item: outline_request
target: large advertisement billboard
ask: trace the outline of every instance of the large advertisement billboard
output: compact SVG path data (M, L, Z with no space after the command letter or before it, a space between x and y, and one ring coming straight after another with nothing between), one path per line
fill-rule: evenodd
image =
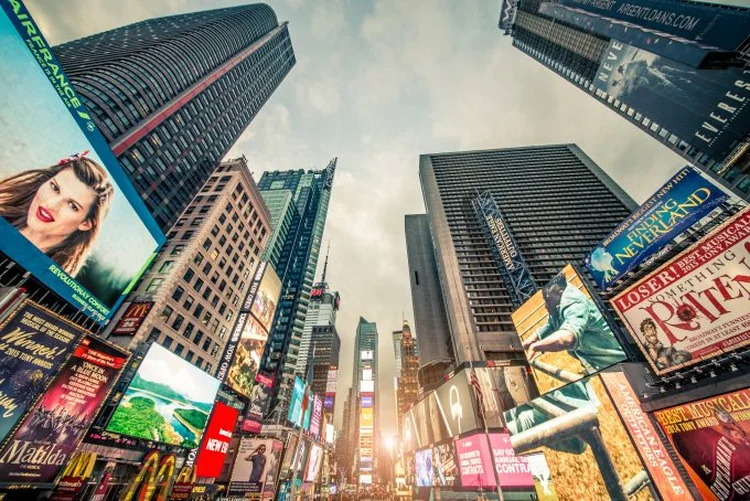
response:
M423 450L419 450L415 452L415 467L416 483L417 487L431 487L433 484L433 464L432 449L428 448Z
M221 402L216 402L209 422L206 428L205 437L199 451L196 464L196 477L219 477L224 461L229 449L229 446L240 411Z
M458 462L462 487L479 487L483 488L492 487L496 487L496 482L494 474L492 470L492 459L490 453L486 435L482 433L455 440L456 454Z
M305 470L304 479L305 482L317 482L318 477L323 461L323 449L319 446L313 443L310 450L309 459Z
M240 441L228 489L229 496L238 496L242 498L264 499L257 494L267 491L264 487L275 484L279 464L284 444L279 440L270 438L244 438Z
M678 3L668 0L608 0L604 2L588 0L559 0L559 4L577 8L613 19L618 20L659 32L667 33L688 40L699 42L704 45L720 48L730 51L737 50L748 37L750 30L750 13L742 10L718 9L711 6L694 3Z
M750 498L750 413L750 389L746 389L655 412L654 415L702 496L705 500L738 501Z
M509 411L505 412L505 418L511 437L511 445L517 455L541 452L545 456L557 495L562 499L624 499L626 487L631 481L644 477L644 467L599 377L595 375L567 385Z
M615 310L635 339L652 367L659 376L711 358L722 352L734 350L750 344L750 311L747 306L748 293L746 284L750 281L750 209L746 208L698 242L615 297L611 302Z
M246 396L251 396L277 306L281 290L281 281L272 267L263 262L258 266L246 300L244 311L235 329L239 328L241 332L233 359L227 375L227 383L237 392Z
M301 378L295 377L292 395L287 418L292 425L298 427L302 425L303 410L302 405L305 394L305 385Z
M655 486L665 499L676 501L691 501L693 498L647 415L642 410L640 402L623 371L601 373L600 377L620 417L635 445L644 463Z
M219 381L156 343L152 344L105 429L109 432L189 448L196 448L200 442L207 421L211 412L219 386Z
M0 453L0 483L52 484L92 422L99 408L111 390L128 358L128 353L123 349L87 335L76 348L66 363L60 367L54 380Z
M152 301L145 301L141 302L133 302L129 304L111 332L112 335L134 335L138 330L148 315L154 304Z
M589 291L573 266L568 265L512 314L512 319L520 338L539 390L542 395L567 383L549 374L565 370L570 378L580 378L600 371L626 359L623 349L614 334L605 314L600 310Z
M459 486L458 471L458 467L454 450L451 443L446 443L433 446L432 451L433 475L433 484L438 486L449 487Z
M314 395L312 402L312 413L309 431L314 437L319 438L320 436L321 422L323 406L323 401L318 395Z
M473 405L472 391L469 386L467 375L468 371L462 370L441 385L436 391L439 409L448 433L452 437L476 429L478 426ZM428 422L426 418L419 424L426 426Z
M0 443L4 440L21 419L29 407L40 394L84 334L84 330L27 299L0 327L0 390Z
M720 161L727 157L740 142L745 140L750 132L750 106L745 106L750 94L750 87L741 68L730 68L719 71L711 70L697 70L632 46L613 38L605 51L594 82L595 87L621 103L633 108L672 133L680 137L710 157Z
M682 169L671 178L594 249L585 259L586 266L599 287L604 290L655 253L727 199L727 194L709 181L694 167L688 166Z
M3 3L4 14L0 14L0 42L4 48L0 66L0 93L8 98L0 111L0 132L3 138L3 147L0 151L0 250L29 271L56 293L101 324L110 317L164 240L163 235L104 140L37 27L22 4Z

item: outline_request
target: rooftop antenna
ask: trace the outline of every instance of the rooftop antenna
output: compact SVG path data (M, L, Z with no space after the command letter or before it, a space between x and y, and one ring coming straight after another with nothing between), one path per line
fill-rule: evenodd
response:
M326 283L326 281L327 269L329 260L330 244L330 240L329 240L327 248L325 261L324 263L324 267L321 280L322 283Z

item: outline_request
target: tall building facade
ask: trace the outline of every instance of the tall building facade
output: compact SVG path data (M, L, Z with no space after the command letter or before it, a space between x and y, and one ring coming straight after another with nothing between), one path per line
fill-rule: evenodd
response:
M444 381L442 375L454 367L455 359L437 264L435 254L429 219L426 214L405 215L405 232L413 311L418 350L420 355L420 386L426 391L434 389Z
M612 231L636 206L635 202L603 171L574 144L451 153L427 154L420 156L420 177L447 319L457 363L478 360L525 360L511 317L514 307L507 281L502 276L474 205L479 193L492 194L536 284L544 284L570 262L580 262L585 254Z
M420 366L419 355L414 337L412 335L408 322L404 321L402 326L400 348L401 369L399 372L397 382L397 408L399 437L402 437L403 416L413 405L418 400L419 390L419 370Z
M263 3L146 20L63 44L53 49L73 85L141 196L163 230L167 231L185 207L294 65L295 59L286 23L279 23L273 10Z
M210 374L215 374L260 260L260 256L271 232L270 217L243 157L219 165L179 218L168 235L168 240L128 297L124 306L109 325L106 332L112 341L133 350L146 341L156 342ZM133 306L142 312L132 320L121 323L121 316L133 316ZM129 323L131 327L120 335L123 323Z
M357 437L356 446L356 465L359 485L366 485L371 484L376 480L375 464L374 460L378 454L377 434L379 393L378 388L378 336L377 324L360 317L356 330L354 346L353 379L355 400L354 405L356 409L356 426L348 433L353 433Z
M298 170L265 172L258 183L262 195L269 200L273 197L283 198L290 197L290 203L275 204L271 217L280 220L288 220L288 228L275 236L274 246L280 250L275 260L275 270L282 281L282 293L261 366L262 372L275 376L276 384L270 408L271 412L267 419L280 423L286 419L308 311L332 189L337 160L333 158L324 170Z
M638 5L621 2L583 2L572 0L545 2L538 0L504 0L501 10L499 28L513 38L513 46L532 57L690 162L695 164L741 197L750 200L750 91L748 83L750 7L671 0L641 0Z

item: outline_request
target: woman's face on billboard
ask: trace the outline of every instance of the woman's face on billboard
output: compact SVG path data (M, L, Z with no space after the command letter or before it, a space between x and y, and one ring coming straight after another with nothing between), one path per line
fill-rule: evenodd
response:
M87 231L91 229L92 225L88 217L91 208L96 201L96 193L78 178L72 168L66 168L45 183L40 186L29 207L27 218L27 227L21 232L38 247L44 251L60 243L76 230Z

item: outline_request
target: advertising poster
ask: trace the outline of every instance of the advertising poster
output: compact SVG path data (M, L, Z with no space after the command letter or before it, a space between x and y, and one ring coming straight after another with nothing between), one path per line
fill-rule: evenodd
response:
M323 406L323 402L321 398L316 395L313 397L312 408L312 414L310 426L309 430L312 436L319 438L320 434L322 412Z
M750 13L740 10L718 9L714 7L697 3L677 3L667 0L609 0L605 2L590 0L560 0L559 4L576 8L660 32L668 33L687 40L697 41L705 45L721 48L731 51L738 49L747 38L750 31Z
M138 330L155 303L149 301L147 302L134 302L128 305L122 316L117 322L111 333L113 335L134 335Z
M255 378L255 383L250 395L250 408L248 409L247 416L256 420L261 420L269 409L272 390L274 383L274 378L258 373Z
M491 446L493 459L499 482L503 488L509 487L516 488L534 488L534 482L526 459L522 456L517 456L510 444L510 437L508 433L491 433L489 437Z
M323 449L319 446L312 443L310 451L308 464L305 470L304 481L313 483L317 482L318 476L323 460Z
M612 299L611 303L657 374L663 375L713 357L720 353L740 348L750 343L750 310L747 306L750 295L747 285L750 280L750 209L746 208L698 242Z
M488 428L504 428L503 411L511 409L529 401L537 396L532 379L528 373L527 364L501 367L475 367L474 370L482 390L484 415Z
M86 336L65 364L58 371L54 380L0 453L0 483L52 484L94 419L97 411L115 383L121 370L128 358L128 352L90 336Z
M461 481L462 487L479 487L483 488L492 487L496 487L496 482L494 474L492 470L492 461L486 436L483 434L478 434L468 437L455 440L456 453Z
M305 392L305 385L301 378L295 377L293 390L288 413L288 421L294 426L300 427L302 423L302 402Z
M599 287L604 290L624 275L636 267L709 213L728 198L726 194L700 174L694 167L688 166L682 169L670 179L607 237L584 260L587 267Z
M440 386L436 391L439 407L448 433L451 437L465 433L478 428L473 407L473 393L470 389L467 377L467 370L462 370ZM426 419L420 423L428 423Z
M283 444L280 440L275 440L272 445L272 453L271 457L272 461L267 470L266 479L263 490L261 501L273 501L276 493L276 485L279 475L281 456L283 453Z
M312 390L308 388L306 392L306 395L303 400L303 408L304 410L302 426L305 431L309 431L310 427L313 405L313 397Z
M219 381L156 343L151 346L106 427L106 431L119 434L187 448L196 448L199 444L214 403L219 386Z
M654 415L704 499L711 501L736 501L750 499L750 390L746 389L655 412Z
M238 496L248 498L253 494L262 493L267 482L275 484L275 474L282 450L282 444L279 440L268 438L243 438L240 442L231 477L228 492L229 496ZM255 499L261 497L256 495Z
M455 455L452 443L436 444L432 449L433 477L433 484L437 486L450 487L454 487L459 485L458 480L458 469Z
M234 390L243 395L250 396L269 334L260 323L251 314L246 319L234 359L230 367L227 378L227 382Z
M44 389L52 375L54 375L86 331L27 299L6 321L0 328L0 397L0 442L2 442L21 419L28 408Z
M558 501L558 499L549 467L543 453L532 453L524 456L534 481L535 490L539 501Z
M14 97L6 100L0 112L0 133L4 140L0 153L0 249L63 298L98 322L103 323L110 317L165 239L163 235L95 125L25 7L17 2L15 14L12 3L4 2L0 18L0 44L4 48L0 68L0 94Z
M573 266L568 265L511 315L541 395L565 385L567 381L552 377L547 373L561 370L579 378L596 373L626 359L623 349L616 338L605 315L601 312ZM540 367L548 369L543 371Z
M417 487L431 487L433 484L432 478L433 474L433 464L432 449L428 448L423 450L419 450L415 452L415 465L416 483Z
M642 411L640 402L638 398L623 372L606 372L599 375L618 413L643 461L656 488L667 499L677 501L691 501L693 498L646 414Z
M644 474L645 469L603 385L599 376L589 376L506 412L505 418L511 437L511 445L518 456L530 453L543 453L546 459L555 490L560 499L609 499L623 496L624 487L633 479ZM612 461L615 470L601 471L594 449L605 449ZM630 500L649 500L648 492L641 491ZM536 447L532 445L540 442L544 445Z
M196 472L196 477L219 477L237 421L239 414L238 410L221 402L215 402L213 412L205 432L205 436L197 457Z
M296 450L297 440L297 436L294 434L288 436L287 445L285 449L284 448L283 460L281 464L281 477L287 477L289 472L291 469Z
M741 68L730 68L719 71L709 70L697 70L611 38L593 83L597 89L642 113L652 120L697 148L712 158L723 161L750 132L750 88Z
M258 321L266 332L269 332L271 327L281 292L282 283L272 266L266 266L264 271L262 280L253 300L250 312L254 318Z

